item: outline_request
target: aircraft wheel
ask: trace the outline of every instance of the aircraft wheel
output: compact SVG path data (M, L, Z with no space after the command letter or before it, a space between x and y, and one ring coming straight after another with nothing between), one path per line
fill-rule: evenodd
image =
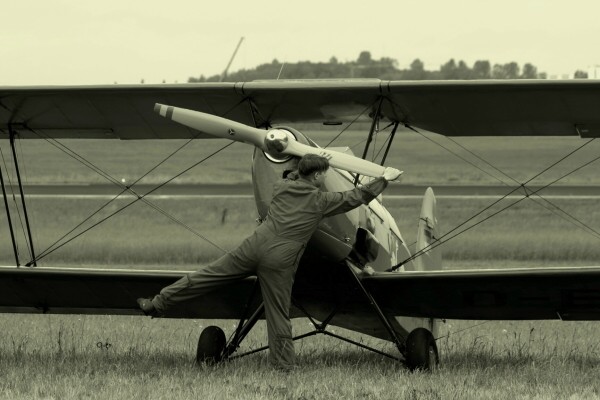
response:
M198 342L196 359L197 363L215 364L221 361L226 344L226 339L224 331L219 326L207 326L201 333Z
M424 328L417 328L411 332L406 340L406 360L408 368L412 371L418 370L431 371L439 364L439 358L438 351L435 340L431 332Z

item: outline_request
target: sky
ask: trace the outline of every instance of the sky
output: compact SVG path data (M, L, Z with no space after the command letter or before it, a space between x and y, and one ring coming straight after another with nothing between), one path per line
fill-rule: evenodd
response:
M210 76L223 72L241 36L245 38L229 71L248 69L275 59L289 63L300 61L326 62L333 56L342 61L355 61L362 50L370 51L373 58L388 57L396 59L400 67L406 69L415 58L422 59L427 69L434 70L451 58L465 61L471 66L475 60L488 60L493 64L515 61L522 65L529 62L548 74L569 74L600 63L600 25L597 21L600 9L598 0L413 0L367 1L307 0L292 2L268 0L243 1L233 0L208 1L188 0L101 0L20 0L3 2L0 29L0 85L66 85L131 83L185 83L190 76Z

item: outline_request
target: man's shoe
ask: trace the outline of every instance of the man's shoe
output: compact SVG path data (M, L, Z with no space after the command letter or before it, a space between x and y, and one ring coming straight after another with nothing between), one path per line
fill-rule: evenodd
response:
M145 315L154 317L158 316L158 313L151 300L152 299L144 298L137 298L137 303L139 307L144 313Z

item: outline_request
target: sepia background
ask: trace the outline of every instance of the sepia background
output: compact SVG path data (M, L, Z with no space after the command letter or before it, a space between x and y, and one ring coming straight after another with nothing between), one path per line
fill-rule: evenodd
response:
M238 1L104 1L100 2L24 0L2 4L0 86L149 84L266 79L339 78L422 79L600 79L599 2L589 0L415 1L324 2ZM196 341L201 328L215 323L231 334L237 321L171 321L113 316L54 316L0 315L3 337L0 343L0 398L253 398L310 399L333 398L431 399L454 398L600 398L600 342L597 322L444 321L438 341L443 363L434 374L410 373L396 362L321 338L298 343L300 371L287 377L269 369L263 354L210 368L192 365ZM600 154L600 144L595 141L576 151L584 142L578 138L445 138L432 133L401 130L386 164L405 170L404 178L384 195L383 202L395 218L409 246L414 246L421 196L404 194L411 188L463 188L459 195L438 195L438 217L443 235L525 182L539 188L551 184L538 198L509 197L478 217L482 222L443 245L445 269L599 265L600 261L599 168L593 160ZM134 200L103 178L44 141L20 141L16 144L27 193L47 184L49 191L29 197L28 205L37 253L49 250L39 265L116 268L194 269L237 245L256 225L250 173L251 149L238 143L170 183L159 196L147 197L150 205L139 202L96 226L97 222ZM178 141L71 141L64 143L122 183L130 185L183 143ZM139 182L149 191L225 144L216 140L190 144L175 158ZM359 155L369 126L331 127L304 125L297 127L322 145L346 128L336 145L350 146ZM0 265L15 264L4 208L0 213ZM2 171L14 186L16 180L8 141L1 140ZM22 219L15 219L20 257L25 260L29 252ZM244 345L256 348L267 340L263 323ZM389 343L345 332L350 337L391 352ZM227 197L206 189L209 183L236 187ZM101 188L99 194L90 194L91 189L67 195L70 186L83 184ZM309 329L306 320L295 320L294 330L297 335ZM13 217L20 206L17 194L9 196ZM194 233L164 216L157 208L190 226ZM223 74L242 36L243 41L227 73ZM109 205L81 226L77 225L109 201ZM493 195L477 195L480 188L495 187ZM574 154L537 177L539 173L575 150ZM184 195L172 193L177 185L186 187Z

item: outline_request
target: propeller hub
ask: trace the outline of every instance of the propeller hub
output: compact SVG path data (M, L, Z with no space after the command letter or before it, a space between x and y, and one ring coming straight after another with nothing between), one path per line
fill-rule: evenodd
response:
M289 140L288 134L284 130L274 129L268 132L265 138L265 146L268 152L274 155L277 155L287 148Z
M292 158L292 155L281 154L288 146L290 140L295 140L294 136L288 131L281 129L272 129L268 131L264 140L264 146L265 150L264 153L267 158L273 162L280 163L285 162Z

